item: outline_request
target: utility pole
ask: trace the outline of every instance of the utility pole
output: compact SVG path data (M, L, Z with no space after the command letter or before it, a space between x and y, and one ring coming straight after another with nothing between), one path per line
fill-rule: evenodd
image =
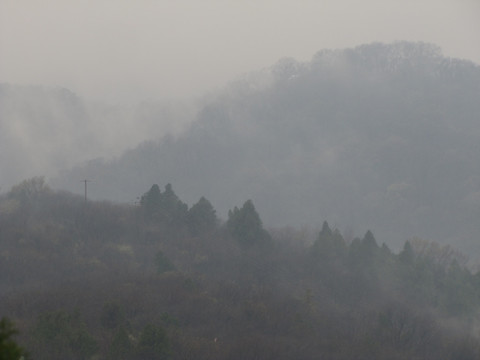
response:
M84 179L86 180L81 180L81 182L84 182L85 191L85 195L84 200L85 198L85 204L87 201L87 182L90 182L90 180Z

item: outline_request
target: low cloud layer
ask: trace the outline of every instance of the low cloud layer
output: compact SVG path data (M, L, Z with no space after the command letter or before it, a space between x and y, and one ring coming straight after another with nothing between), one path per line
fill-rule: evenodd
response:
M342 48L375 41L389 42L399 40L425 41L439 44L448 56L467 58L480 64L480 44L477 37L480 32L480 3L476 0L409 1L383 0L349 1L273 1L267 0L242 2L211 0L199 2L190 0L176 1L122 1L104 0L92 3L85 1L66 2L58 0L26 1L5 0L0 3L0 81L18 84L37 84L66 87L88 98L112 102L136 102L140 100L197 96L220 87L233 78L249 71L267 66L285 56L290 56L302 61L309 59L320 48Z

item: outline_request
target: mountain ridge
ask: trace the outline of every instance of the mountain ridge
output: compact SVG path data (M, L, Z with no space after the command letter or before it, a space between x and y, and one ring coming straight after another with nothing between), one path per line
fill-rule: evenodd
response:
M273 226L284 225L318 224L321 219L327 219L342 229L352 228L360 232L372 227L391 245L400 244L408 238L417 236L456 244L461 248L480 252L475 240L478 227L471 219L480 214L480 204L473 199L480 190L480 169L474 160L480 153L477 145L480 134L478 127L480 88L480 67L468 61L443 57L437 45L419 43L399 42L391 44L369 44L350 49L318 52L308 64L285 58L272 67L233 83L201 109L191 127L175 138L169 137L145 143L110 162L98 162L75 168L52 183L56 186L79 192L78 178L93 178L90 196L118 201L133 201L144 188L154 183L175 183L179 195L191 204L199 193L210 199L221 215L242 199L253 198L264 217L265 224ZM330 59L335 53L335 72L318 59ZM340 54L345 61L337 61Z

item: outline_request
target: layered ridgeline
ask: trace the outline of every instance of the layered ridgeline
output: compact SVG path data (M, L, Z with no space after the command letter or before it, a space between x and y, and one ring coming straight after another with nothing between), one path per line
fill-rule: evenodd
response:
M109 105L91 102L64 88L59 88L5 84L0 83L0 191L8 191L10 187L27 178L39 175L55 176L58 170L72 167L90 159L101 156L107 159L137 145L151 136L159 137L167 133L176 132L191 116L192 108L185 106L180 106L172 102L146 102L135 105Z
M341 229L360 233L369 228L397 250L406 239L416 236L454 244L464 250L480 252L477 239L480 232L480 145L480 66L467 61L444 57L438 47L429 44L401 42L392 44L368 44L351 49L319 51L310 62L300 63L292 59L283 59L272 67L250 75L227 86L225 90L203 107L190 129L177 138L168 137L143 144L111 162L97 160L76 168L52 182L53 186L78 192L83 191L79 179L92 179L89 196L120 201L132 201L151 183L175 183L179 195L189 203L196 201L197 194L203 194L214 203L221 216L225 217L229 206L247 198L254 198L267 226L309 224L318 225L320 219L327 219Z

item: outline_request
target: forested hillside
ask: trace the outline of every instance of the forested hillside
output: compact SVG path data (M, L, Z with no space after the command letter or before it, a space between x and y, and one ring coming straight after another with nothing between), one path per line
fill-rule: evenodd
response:
M303 230L291 228L265 228L253 200L245 200L232 207L225 222L218 218L214 206L203 196L190 207L176 194L172 185L150 185L140 194L138 204L118 204L85 200L82 196L51 190L41 178L32 178L17 185L0 198L0 316L7 316L21 331L16 340L36 359L271 359L479 359L478 325L480 305L480 275L466 269L464 256L451 248L420 240L405 243L401 252L394 252L370 231L359 237L344 235L325 221L321 230L312 236Z
M190 129L177 138L168 137L145 143L113 161L95 161L66 173L51 183L55 187L80 193L79 179L92 179L91 196L98 199L133 202L139 189L158 181L176 184L177 191L188 202L192 204L201 193L215 203L220 214L225 217L230 206L252 197L263 215L265 223L273 226L309 224L315 226L324 217L342 229L364 232L371 227L395 249L400 249L405 240L414 237L454 244L478 259L480 252L478 236L480 232L480 168L477 160L480 156L480 133L478 125L480 110L480 67L471 62L443 57L439 48L431 44L400 42L391 44L376 43L343 50L322 50L306 63L285 58L270 68L252 74L227 86L224 91L205 105Z

